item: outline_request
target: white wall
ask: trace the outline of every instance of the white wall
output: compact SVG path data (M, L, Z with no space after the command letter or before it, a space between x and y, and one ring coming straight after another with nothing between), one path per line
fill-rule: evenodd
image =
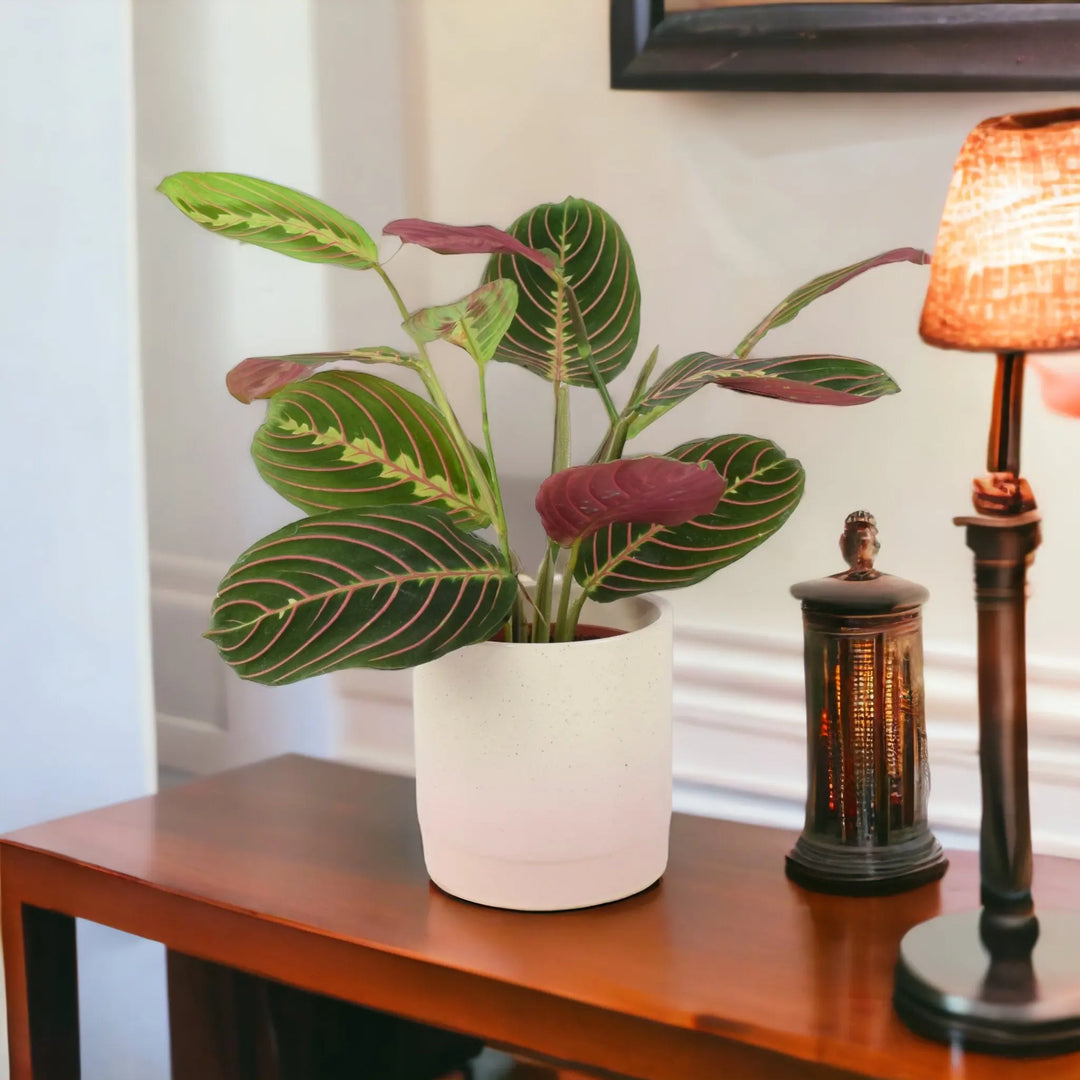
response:
M931 248L953 160L966 132L985 115L1064 102L1062 95L863 95L616 92L607 89L607 4L599 0L507 4L496 0L428 0L423 6L427 95L421 137L430 167L424 211L439 220L508 222L528 205L573 194L589 197L614 213L633 245L643 289L642 354L657 343L668 363L692 349L728 350L784 293L816 274L900 244ZM796 625L798 612L786 591L791 582L839 569L836 541L848 511L864 507L878 514L886 569L922 580L932 591L928 637L966 642L972 623L969 559L951 515L967 511L970 477L983 469L993 365L989 358L942 352L923 345L915 333L927 272L905 265L877 271L827 298L766 340L760 354L835 350L877 361L897 376L903 395L848 411L796 406L707 390L651 428L640 447L662 451L689 437L739 429L772 437L807 466L807 496L790 525L757 553L697 588L675 595L683 621L784 633ZM1034 399L1025 442L1026 467L1047 517L1047 543L1039 558L1032 623L1032 651L1067 655L1080 650L1080 625L1070 616L1080 585L1068 586L1071 547L1064 539L1080 525L1080 505L1071 497L1069 463L1080 448L1080 425L1045 416ZM508 370L495 389L504 460L516 472L537 476L547 458L548 396L537 381ZM592 406L577 429L580 451L592 450L599 412ZM446 292L468 285L472 274L446 262Z
M229 677L212 646L202 639L213 589L226 566L255 539L301 515L260 482L247 450L262 406L243 407L227 394L223 378L230 367L248 355L319 350L347 343L374 292L373 282L225 241L193 226L155 188L164 176L179 169L247 172L337 199L363 219L386 220L398 212L401 172L395 149L397 95L393 8L387 0L359 5L343 0L174 0L135 5L140 260L155 648L158 656L157 698L163 759L179 767L208 771L287 750L328 753L331 747L331 716L325 682L269 690ZM389 94L371 93L385 70L390 74Z
M8 0L0 6L0 130L3 134L0 199L7 212L0 272L0 389L7 424L0 483L5 516L0 535L5 580L0 612L0 831L147 793L154 788L155 753L150 680L146 535L137 335L130 0ZM164 986L159 950L80 926L81 995L84 1021L84 1077L116 1080L150 1080L165 1075ZM157 981L131 983L134 972L153 973Z
M339 204L374 231L403 211L449 221L506 224L531 204L579 194L600 202L620 220L634 247L644 294L642 354L657 342L667 363L691 349L728 349L782 294L816 274L899 244L931 247L953 159L966 131L986 115L1061 102L1055 94L852 95L614 92L608 89L607 0L413 0L357 4L319 0L304 31L295 0L282 0L254 37L232 32L242 1L178 0L184 14L141 11L140 123L143 193L171 168L240 168L307 187ZM799 407L707 390L651 429L639 448L664 450L689 437L741 430L773 437L807 466L807 496L791 523L762 549L694 589L673 594L680 626L677 761L685 798L698 807L797 823L803 783L800 622L789 584L841 569L835 541L848 511L870 508L882 526L883 568L926 583L929 709L937 821L969 835L978 815L974 715L974 629L970 556L950 518L967 510L970 478L982 470L992 378L990 359L940 352L920 344L916 330L926 271L907 265L880 270L834 294L768 339L769 351L841 351L880 362L898 378L902 395L849 411ZM247 542L291 513L258 485L244 448L259 417L226 399L219 380L233 361L256 352L399 340L395 313L363 275L325 272L206 236L146 194L143 245L163 249L144 268L144 286L159 296L143 307L151 418L170 411L150 440L151 514L160 622L180 627L185 603L191 624L172 636L177 656L202 620L218 572ZM1035 566L1031 621L1033 769L1037 784L1036 831L1042 847L1080 850L1080 837L1058 821L1075 819L1080 743L1072 734L1080 709L1080 628L1070 616L1079 590L1066 537L1080 525L1069 465L1080 445L1080 425L1047 415L1031 393L1024 459L1047 519L1047 540ZM309 737L314 719L331 710L324 750L387 767L409 769L408 676L361 672L332 680L333 692L290 728L281 690L257 699L279 717L274 746ZM491 378L498 457L517 496L520 547L535 553L540 538L528 501L549 456L550 393L531 375L506 365ZM441 259L406 249L391 266L414 305L456 297L475 285L482 259ZM584 457L599 435L600 409L587 390L576 394L575 446ZM439 360L466 415L473 417L470 364L447 348ZM216 450L187 451L193 412L210 418ZM201 706L190 692L165 720L174 735ZM313 48L316 61L296 47L287 67L275 62L283 36ZM199 672L239 693L206 652ZM170 19L211 41L204 60ZM219 759L220 742L208 750L189 759L208 768ZM153 478L172 469L185 478L158 491ZM168 63L192 69L180 93ZM216 68L221 39L236 70ZM253 748L254 716L238 742Z
M855 95L614 92L608 89L606 0L558 0L509 4L496 0L418 0L414 41L425 90L413 120L425 179L411 210L442 221L507 223L528 206L574 194L597 200L618 218L633 245L643 290L642 355L657 342L667 363L694 349L728 350L785 292L823 271L901 244L931 248L954 157L968 129L985 116L1068 101L1058 94ZM993 367L991 358L936 351L920 343L916 330L927 272L906 264L877 271L827 298L768 339L763 355L830 350L868 358L891 370L905 390L900 396L854 410L814 409L706 390L655 425L634 448L663 451L688 438L738 430L772 437L807 466L807 496L789 524L763 548L700 586L672 594L679 623L676 764L684 807L798 824L805 787L800 616L789 584L842 569L836 543L846 513L863 508L876 512L883 537L882 568L926 583L933 595L926 611L927 671L935 820L949 839L970 841L979 815L975 744L974 616L970 555L951 517L968 511L970 478L983 470ZM1080 425L1046 414L1031 387L1024 462L1046 517L1046 540L1034 571L1030 635L1035 842L1043 849L1080 852L1077 811L1080 627L1073 616L1080 589L1069 539L1080 524L1071 464L1080 448ZM525 491L534 488L549 457L550 396L534 377L508 366L491 379L500 463ZM408 769L407 680L351 673L339 682L355 699L355 760ZM459 295L474 283L481 261L447 260L430 273L439 298ZM601 413L591 393L578 393L574 446L587 456L600 432ZM397 704L397 715L362 705L375 694ZM516 524L537 528L527 512Z

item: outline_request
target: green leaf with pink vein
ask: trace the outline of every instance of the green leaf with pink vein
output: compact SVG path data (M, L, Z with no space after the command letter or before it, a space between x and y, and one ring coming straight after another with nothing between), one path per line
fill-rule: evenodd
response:
M258 399L268 398L285 385L307 378L321 368L329 364L387 364L414 367L419 358L388 347L374 347L343 351L251 357L240 362L226 375L226 384L229 391L236 399L246 404Z
M404 329L418 342L429 342L441 338L466 350L482 364L491 358L514 317L518 301L518 290L513 281L496 279L481 286L465 297L451 304L425 308L413 313L403 324Z
M605 384L627 368L636 347L639 331L641 299L633 256L623 231L611 216L597 205L581 198L568 198L559 204L539 204L518 218L507 231L531 249L555 251L560 275L576 295L597 369ZM516 315L494 356L496 360L517 364L550 381L560 380L578 386L596 386L588 363L581 357L571 319L566 286L535 263L517 254L494 254L485 270L484 281L509 277L517 283L520 296Z
M842 268L819 276L792 292L763 319L755 327L739 344L733 352L736 357L746 357L770 330L790 322L810 303L873 268L899 262L906 262L922 265L929 264L931 256L923 250L910 247L889 250L877 256L854 263Z
M219 172L179 172L166 177L157 188L179 209L193 221L211 231L243 242L257 245L303 261L329 264L351 269L369 269L378 263L377 247L369 235L358 223L321 201L294 189L242 174Z
M256 433L251 451L261 477L285 498L308 513L316 514L332 509L424 504L439 507L455 522L471 530L490 523L490 509L449 430L445 419L426 400L390 381L365 372L328 369L278 391L269 402L266 419ZM486 468L486 456L476 447L473 452Z
M710 385L743 393L799 403L841 406L865 404L882 396L899 392L899 387L883 368L860 359L829 354L814 354L762 359L743 359L697 351L683 357L668 368L635 404L628 434L633 437L666 412L705 386Z
M801 499L804 483L803 467L771 441L747 435L730 435L684 443L665 456L689 463L711 462L728 485L713 511L676 526L619 523L603 528L587 539L581 548L574 576L593 600L605 603L649 591L678 588L694 584L749 553L782 527Z
M430 507L402 506L376 510L338 511L307 518L274 532L246 550L220 583L212 608L209 636L225 661L243 678L275 686L350 667L400 669L427 662L455 649L490 639L509 616L517 588L516 576L495 547L458 529L445 514Z

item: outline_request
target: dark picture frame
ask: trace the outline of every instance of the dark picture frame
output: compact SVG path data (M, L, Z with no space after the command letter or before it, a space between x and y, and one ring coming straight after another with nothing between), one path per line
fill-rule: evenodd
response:
M915 90L1080 89L1080 2L925 3L859 2L750 4L666 14L664 0L610 0L611 87L619 89L707 90L908 91Z

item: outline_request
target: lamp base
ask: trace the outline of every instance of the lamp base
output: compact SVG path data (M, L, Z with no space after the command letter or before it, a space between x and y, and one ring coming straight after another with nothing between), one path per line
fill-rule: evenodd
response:
M1039 912L1039 937L1030 960L992 965L979 937L979 911L938 916L911 929L902 940L896 971L894 1005L902 1020L919 1035L973 1050L1018 1057L1057 1054L1080 1049L1080 912Z

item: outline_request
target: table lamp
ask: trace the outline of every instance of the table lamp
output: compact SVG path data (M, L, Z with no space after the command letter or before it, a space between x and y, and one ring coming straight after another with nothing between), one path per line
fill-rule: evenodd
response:
M978 623L979 748L982 797L980 843L981 911L944 915L915 926L901 941L894 1000L899 1015L918 1033L974 1049L1016 1055L1062 1052L1080 1047L1080 912L1034 911L1027 753L1025 630L1026 573L1040 540L1040 519L1030 487L1020 474L1020 437L1025 358L1028 352L1074 349L1080 346L1080 108L996 117L978 125L963 145L946 198L920 329L923 340L939 347L997 354L997 369L986 475L974 480L974 515L957 518L974 553Z

